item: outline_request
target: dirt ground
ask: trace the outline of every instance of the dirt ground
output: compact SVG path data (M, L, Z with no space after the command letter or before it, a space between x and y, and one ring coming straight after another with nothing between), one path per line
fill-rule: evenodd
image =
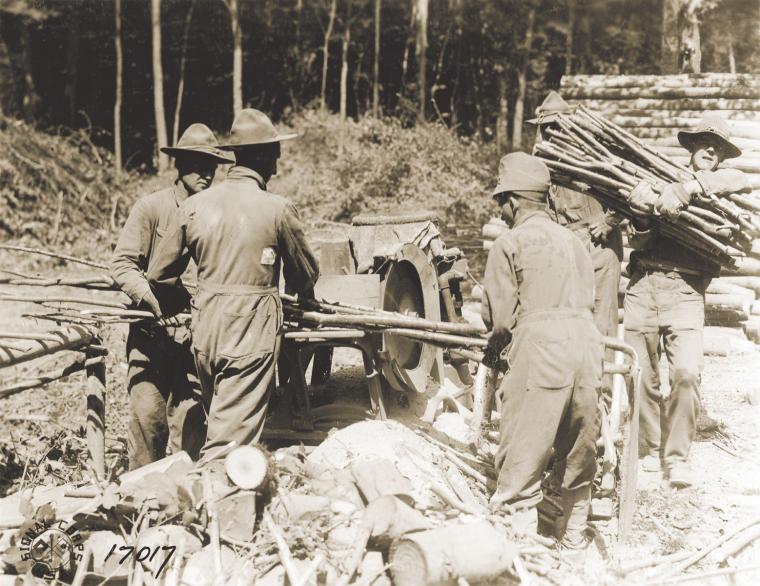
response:
M661 566L654 574L646 569L622 578L616 571L619 566L685 550L695 551L760 516L760 351L747 354L720 358L706 357L702 383L703 416L700 436L693 448L692 463L698 479L696 486L679 492L662 485L656 474L645 474L639 478L639 494L633 530L627 543L618 546L609 534L610 526L599 528L606 537L606 550L601 558L588 565L585 574L567 575L562 584L645 584L668 583L669 573ZM33 484L58 483L80 477L86 464L84 454L85 391L82 373L39 389L26 391L0 402L0 496ZM109 348L107 390L107 458L114 469L124 464L127 405L124 383L126 371L124 346L126 326L111 326L103 330L104 344ZM338 350L335 357L336 368L332 378L315 399L317 405L320 401L339 400L369 406L358 351ZM696 573L719 569L709 556L691 568L694 584L760 584L760 540L729 561L736 568L758 567L731 577L719 576L711 578ZM22 313L36 310L32 304L1 303L0 320L3 330L46 330L50 325L45 322L21 318ZM0 370L0 388L40 370L50 370L64 359L44 358L17 368ZM410 402L396 393L387 397L392 412L419 414L419 400ZM16 288L13 292L29 294L29 289ZM5 293L12 289L0 286Z

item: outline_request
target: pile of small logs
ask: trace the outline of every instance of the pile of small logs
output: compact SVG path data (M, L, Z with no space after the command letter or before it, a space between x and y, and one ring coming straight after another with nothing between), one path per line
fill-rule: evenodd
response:
M534 153L545 161L551 172L553 183L593 195L607 207L627 218L635 216L627 199L632 191L641 181L647 181L657 193L671 182L687 182L695 179L694 172L671 160L618 126L581 105L574 113L557 115L557 128L547 129L545 140L535 145ZM732 194L725 197L711 195L695 197L676 219L654 214L652 218L659 232L678 242L704 262L731 270L760 271L760 245L752 241L760 236L760 202L744 195Z
M740 169L748 174L755 196L760 197L760 75L718 73L662 76L648 75L624 75L616 76L594 75L563 76L560 92L571 104L582 104L597 112L677 162L686 163L690 154L678 143L676 136L679 130L695 126L705 113L714 114L726 119L731 129L732 141L742 149L742 156L724 162L723 167Z
M483 328L466 323L437 321L375 308L314 299L300 299L282 292L281 296L287 326L298 328L315 329L322 328L339 329L354 329L402 336L442 347L464 349L485 347L487 343ZM95 296L82 297L69 295L47 294L18 295L0 291L0 301L38 304L47 311L27 314L26 317L62 323L85 325L126 323L156 319L152 312L133 308L122 294L118 300ZM109 276L104 273L63 278L58 276L30 275L0 268L0 284L46 288L60 286L108 292L118 290ZM49 251L10 245L0 245L0 249L52 257L105 271L108 267L99 263ZM190 318L189 314L178 314L174 321L187 322ZM474 352L471 357L480 358Z

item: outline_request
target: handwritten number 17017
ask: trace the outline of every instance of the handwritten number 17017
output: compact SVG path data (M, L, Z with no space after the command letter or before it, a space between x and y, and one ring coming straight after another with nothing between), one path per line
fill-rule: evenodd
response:
M119 561L119 565L123 565L131 556L138 562L148 561L152 562L158 553L163 550L168 552L157 572L155 577L158 577L176 550L176 546L157 546L153 548L145 546L137 550L132 546L125 545L118 547L118 552L126 552ZM107 561L117 550L117 544L114 544L104 560Z

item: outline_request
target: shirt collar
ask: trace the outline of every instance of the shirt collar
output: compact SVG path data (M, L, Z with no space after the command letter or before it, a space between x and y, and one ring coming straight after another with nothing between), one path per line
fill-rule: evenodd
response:
M546 219L551 220L551 218L548 213L544 210L537 210L528 213L522 217L518 221L514 223L513 228L515 228L520 225L534 218L541 217Z
M266 183L261 175L254 170L244 166L234 165L229 171L226 178L229 179L252 179L257 183L262 190L266 190Z
M173 189L176 204L178 206L190 196L186 188L180 179L177 179L174 184Z

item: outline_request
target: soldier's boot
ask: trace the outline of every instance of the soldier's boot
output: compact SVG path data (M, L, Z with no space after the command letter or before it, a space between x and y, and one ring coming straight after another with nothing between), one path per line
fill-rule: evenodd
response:
M538 526L538 513L537 508L534 506L527 508L520 508L510 515L509 519L515 532L522 534L534 535L537 534Z
M560 541L560 547L567 550L583 550L588 546L589 540L586 534L591 497L591 485L575 489L562 489L562 503L566 525Z

